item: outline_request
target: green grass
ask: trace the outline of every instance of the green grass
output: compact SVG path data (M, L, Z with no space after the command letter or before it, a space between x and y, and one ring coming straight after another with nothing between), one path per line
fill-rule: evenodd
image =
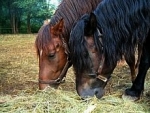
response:
M58 89L53 89L49 87L43 91L38 91L38 59L35 52L34 43L36 35L23 35L0 35L0 113L91 113L107 113L150 113L150 75L149 77L150 72L148 72L145 84L145 90L141 100L134 102L126 99L122 99L122 95L125 89L131 86L130 75L130 71L127 65L125 64L117 67L114 72L111 79L106 88L106 92L104 97L99 100L94 97L86 100L81 100L77 94L75 88L74 75L71 67L67 74L66 82L60 85Z

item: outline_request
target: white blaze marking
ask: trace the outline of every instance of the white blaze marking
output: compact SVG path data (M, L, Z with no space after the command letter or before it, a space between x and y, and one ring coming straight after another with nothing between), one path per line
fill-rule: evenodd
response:
M43 50L40 50L40 56L42 56Z

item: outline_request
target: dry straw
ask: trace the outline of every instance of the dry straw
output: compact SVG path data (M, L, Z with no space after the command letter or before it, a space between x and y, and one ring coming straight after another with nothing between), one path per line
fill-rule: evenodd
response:
M95 97L86 99L87 100L82 100L77 94L75 90L74 76L72 68L70 68L67 74L66 82L60 85L59 89L54 89L49 87L43 91L38 91L38 59L37 59L34 47L34 43L36 35L0 35L0 93L1 91L0 100L0 112L3 113L150 113L150 77L148 72L145 85L145 91L143 95L141 101L133 102L127 99L122 99L122 95L125 89L131 86L130 76L130 72L128 67L125 63L117 67L114 72L111 80L107 86L105 96L99 100Z

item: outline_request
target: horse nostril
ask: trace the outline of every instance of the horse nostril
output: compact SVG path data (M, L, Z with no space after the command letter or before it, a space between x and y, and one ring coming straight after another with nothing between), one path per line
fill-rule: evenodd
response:
M104 94L104 90L101 88L96 88L94 91L96 97L100 99Z
M98 94L98 90L96 90L95 93L96 96Z

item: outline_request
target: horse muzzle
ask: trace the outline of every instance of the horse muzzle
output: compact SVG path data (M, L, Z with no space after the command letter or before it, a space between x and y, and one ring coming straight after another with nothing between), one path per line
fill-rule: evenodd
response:
M98 99L102 98L102 96L103 96L105 91L104 90L103 88L92 88L94 89L89 88L87 89L83 89L77 90L78 95L83 99L86 99L87 98L96 96Z

